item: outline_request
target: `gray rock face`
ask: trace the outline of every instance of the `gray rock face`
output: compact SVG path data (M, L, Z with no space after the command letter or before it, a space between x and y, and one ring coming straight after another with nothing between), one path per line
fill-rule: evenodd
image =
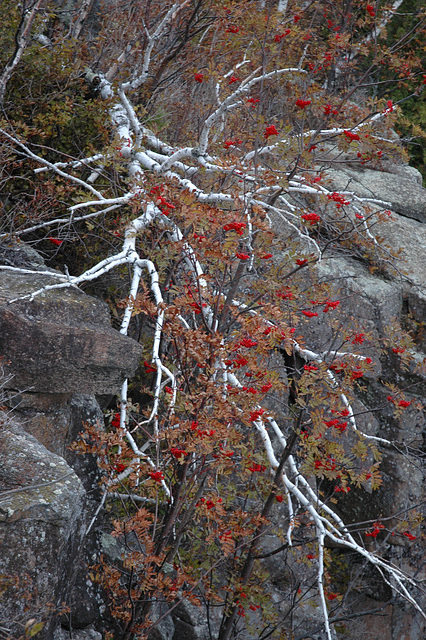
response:
M13 634L23 629L21 625L32 619L47 622L40 637L50 640L65 594L68 583L72 580L74 566L70 559L76 556L82 539L85 501L85 491L78 477L62 458L51 453L33 437L13 423L0 430L0 449L1 453L0 474L0 544L2 551L0 558L0 574L18 582L6 592L9 597L3 598L0 616L1 623Z
M13 413L14 421L34 437L51 452L62 457L78 476L87 493L82 516L85 527L90 522L99 505L101 493L98 487L100 479L95 457L91 454L79 455L69 447L75 441L87 422L103 425L103 414L94 396L81 394L70 396L70 394L38 394L24 393L11 396L7 403L14 408ZM98 544L96 529L92 531L84 540L84 545L77 549L72 562L72 580L68 581L64 595L69 612L63 616L64 624L77 628L88 626L98 619L100 599L96 586L87 579L88 567L96 560Z
M115 394L125 378L134 374L143 349L136 341L122 335L111 327L108 309L105 304L75 288L50 290L35 297L33 301L21 300L8 304L12 300L58 282L57 278L41 274L2 270L0 274L0 356L11 363L8 370L14 375L14 389L48 393L95 393L99 395Z
M4 246L0 247L0 264L9 268L0 270L0 354L11 375L3 386L4 401L13 411L13 424L0 431L0 575L8 576L9 584L0 611L0 626L17 634L28 620L46 621L39 640L64 637L59 625L64 602L67 608L61 619L67 630L65 634L78 640L96 640L101 635L89 626L98 620L102 606L96 587L88 582L87 569L97 558L96 530L83 539L84 532L99 504L98 473L96 462L91 455L77 456L69 447L87 422L103 425L103 414L94 395L116 394L125 377L133 375L139 361L142 349L137 342L120 334L110 326L109 311L105 304L75 288L48 291L31 301L27 299L8 304L13 299L58 282L54 272L46 267L40 255L26 245Z
M365 168L355 168L346 165L344 168L334 169L325 173L332 180L333 188L337 191L350 190L360 197L374 198L388 203L391 210L406 217L422 222L426 222L426 190L419 184L418 175L412 168L401 167L409 170L397 173L383 172Z
M356 317L371 334L374 345L383 336L386 328L393 319L411 328L415 343L415 358L418 364L425 361L426 342L423 328L426 317L426 213L426 192L408 172L382 173L365 169L359 172L347 167L330 173L335 189L350 189L360 196L376 197L391 202L392 215L382 224L374 226L374 232L398 257L391 258L395 269L380 275L348 257L332 257L321 264L318 269L321 280L332 281L342 300L343 326L346 318ZM376 364L374 374L365 376L355 405L359 429L370 435L375 435L399 442L399 447L384 449L381 470L383 483L379 490L372 492L366 487L353 490L339 501L338 508L346 523L373 521L397 513L406 514L411 507L424 504L424 468L418 456L407 455L408 451L421 451L426 421L421 405L426 390L424 372L403 368L396 357L375 352L373 347L368 353ZM426 633L425 620L399 600L390 604L391 592L372 570L359 577L359 567L352 566L361 586L349 595L350 610L358 614L338 637L350 640L367 637L391 640L422 640ZM418 539L410 542L400 536L388 540L386 554L395 564L421 580L425 573L421 567L424 548ZM387 399L386 381L398 383L412 404L397 420ZM318 321L308 336L311 344L323 345L330 336L326 318ZM381 606L383 610L380 616L365 614ZM369 412L367 407L378 407L377 411ZM342 554L343 562L353 563ZM420 596L419 600L425 607L426 601Z
M15 417L26 431L32 435L50 451L63 457L76 471L83 483L90 482L86 485L87 490L92 490L95 477L90 475L87 462L89 458L74 453L69 447L77 438L86 423L103 425L103 414L95 397L89 394L84 394L22 393L10 391L6 396L8 406L13 409ZM98 468L95 463L94 469Z
M175 628L173 639L176 640L209 640L209 629L206 617L204 612L186 601L182 601L173 613L173 620Z
M87 456L75 456L68 448L86 421L102 423L102 413L93 394L114 394L125 377L133 375L141 354L141 346L110 328L108 308L101 302L76 289L49 290L32 301L7 302L58 280L35 251L23 246L0 249L0 264L36 271L32 273L0 270L0 353L11 361L10 370L14 377L9 386L20 393L7 399L20 425L0 430L0 538L4 545L0 560L0 574L22 576L24 568L29 577L24 579L30 598L29 611L24 611L24 589L16 598L11 585L0 616L0 626L12 628L31 617L48 620L42 640L101 640L92 625L100 622L97 595L87 583L86 570L96 552L96 540L81 542L82 532L97 505L97 465ZM409 167L397 166L382 172L348 166L328 172L335 190L348 189L363 197L372 197L391 203L392 216L373 230L393 250L401 254L396 269L378 275L350 257L327 256L318 269L320 277L339 290L343 327L355 316L378 344L386 326L395 318L404 323L417 322L418 331L414 331L418 363L424 358L426 339L421 327L426 317L426 190L421 187L418 173ZM408 448L385 450L382 466L383 486L373 493L369 487L355 488L338 503L339 512L347 522L366 522L424 503L424 472L418 460L407 457L408 449L420 449L426 422L419 403L425 379L418 371L404 370L392 353L385 356L373 348L369 353L377 367L363 379L355 404L359 427L369 434L397 440ZM347 597L355 617L337 637L352 640L367 637L391 640L424 640L426 629L420 616L396 600L389 604L390 592L374 571L362 575L362 586ZM151 640L203 640L210 635L203 612L184 602L153 631ZM420 541L409 542L400 536L389 540L386 555L399 567L421 578L424 551ZM285 618L288 614L287 563L273 555L270 593ZM297 613L296 628L316 638L322 637L322 620L316 602ZM383 381L397 382L413 402L400 419L394 418ZM307 323L306 342L320 350L332 335L326 314ZM72 612L61 617L63 625L71 629L60 629L57 614L48 610L48 601L56 606L65 599ZM381 616L364 614L383 605ZM354 564L351 568L356 583L360 567ZM43 487L27 491L22 487L44 483ZM279 540L270 539L271 550L279 545ZM379 407L381 411L369 412L369 407Z
M424 323L426 316L426 225L416 221L405 218L393 212L391 219L377 228L377 235L383 238L387 245L399 254L398 265L401 271L401 277L398 281L401 286L404 298L408 304L408 311L417 323ZM418 336L418 343L420 348L426 351L426 336L424 332L420 332Z
M378 199L384 204L370 205L370 211L390 209L391 215L379 224L373 212L369 220L370 230L387 255L379 270L347 255L326 254L317 266L318 278L329 285L333 299L340 299L338 319L341 329L337 330L328 314L310 319L303 328L304 342L319 352L327 350L334 336L337 344L355 318L371 338L371 344L358 346L357 352L372 358L375 370L365 375L358 385L357 396L353 403L359 429L365 433L395 441L396 445L382 448L381 487L373 492L366 482L364 487L352 487L349 494L337 497L337 511L347 523L374 522L398 514L402 519L417 507L421 513L425 502L425 474L423 457L426 420L422 403L426 394L426 339L424 329L426 318L426 190L421 185L421 174L411 167L389 164L383 172L355 166L342 156L338 169L333 166L325 172L329 180L328 188L337 191L350 191L360 197ZM406 606L400 598L393 599L391 591L375 570L362 568L351 555L340 551L336 562L348 566L346 581L358 584L346 597L349 612L355 614L349 622L336 625L338 639L351 640L363 638L394 640L423 640L426 636L425 622L421 615ZM419 538L422 530L415 528L416 539L409 540L400 533L379 542L369 538L362 538L366 547L377 550L403 570L421 580L426 577L423 566L424 546ZM410 330L414 343L412 354L415 364L405 367L389 346L381 352L380 343L393 321ZM398 385L412 404L397 418L388 399L390 382ZM273 575L284 576L278 586L282 591L282 600L291 597L284 584L290 572L283 558L267 567ZM307 608L299 619L304 632L309 635L314 616ZM294 239L295 235L278 220L275 229L286 238ZM422 607L426 609L426 599L418 591L416 595ZM383 607L379 616L367 612ZM279 540L273 540L271 547L279 547ZM352 347L345 342L343 351L348 351ZM397 519L385 521L395 526ZM312 250L306 242L306 251ZM311 637L317 637L313 630Z
M68 630L58 628L55 632L53 636L53 640L102 640L102 635L98 632L91 628L86 629L82 630L76 630L71 632Z

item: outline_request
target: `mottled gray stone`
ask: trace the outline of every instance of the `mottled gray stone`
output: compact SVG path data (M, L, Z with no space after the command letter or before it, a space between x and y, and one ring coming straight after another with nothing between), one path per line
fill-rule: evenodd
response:
M400 215L417 220L421 222L426 222L426 190L417 182L417 177L413 172L400 174L379 171L366 168L356 168L346 165L338 169L333 167L325 172L327 177L331 180L333 187L336 191L352 191L360 197L366 197L378 199L389 203L389 208Z
M392 260L395 265L408 282L417 289L422 289L426 292L426 225L416 220L408 219L394 212L383 222L374 227L374 234L379 238L383 238L386 244L398 256ZM394 270L393 277L398 278ZM426 189L424 189L425 195L426 198Z
M175 636L175 626L171 615L167 615L163 618L164 614L168 612L168 604L160 604L153 607L153 611L151 617L154 622L162 618L155 627L153 631L149 635L149 640L177 640Z
M94 393L99 395L116 394L124 378L134 375L142 353L142 347L135 341L121 334L110 326L109 310L106 304L75 288L55 289L43 292L31 301L27 299L14 302L9 301L34 292L45 286L58 283L58 279L48 275L0 270L0 355L10 362L9 370L13 377L13 388L34 392L57 393Z
M102 640L102 634L91 628L75 630L67 630L59 628L54 631L53 640Z
M401 165L390 165L382 172L342 165L339 169L332 168L326 173L331 181L329 187L338 191L349 190L362 197L373 197L389 202L392 214L381 223L370 228L387 253L389 262L376 271L349 256L328 256L316 267L320 280L330 284L331 290L341 301L338 315L343 335L354 317L372 337L372 343L357 346L357 352L372 357L375 367L373 374L365 374L358 387L357 397L353 402L359 429L365 433L397 441L396 447L381 447L383 458L381 465L382 486L373 492L367 481L363 487L351 487L350 494L333 496L338 499L337 511L347 523L370 522L399 513L402 518L411 507L424 504L424 467L421 460L422 442L426 427L425 417L421 407L425 377L420 366L425 357L426 343L426 224L426 189L421 188L421 175L410 167ZM423 640L426 632L423 617L398 599L385 606L392 593L376 571L370 568L359 573L354 565L354 578L359 584L345 599L354 618L349 623L339 623L338 638L352 640L367 637L394 640ZM419 539L411 541L400 534L376 543L394 564L420 580L426 579L423 567L424 547ZM417 350L412 353L418 367L403 368L399 358L389 350L380 351L378 347L388 325L395 320L411 330ZM333 336L329 313L304 323L303 333L306 343L321 351ZM384 385L386 381L398 384L411 404L400 417L395 417L393 406L387 399L390 390ZM306 609L295 613L300 628L316 637L311 625L314 613ZM275 556L275 562L269 561L268 568L278 581L287 569L283 557ZM362 539L368 548L375 548L376 540L368 538ZM384 612L377 616L367 612L382 606ZM280 584L285 602L286 592L285 578ZM425 598L417 592L421 606L426 607ZM279 541L270 540L271 549ZM350 350L351 345L345 344L344 350ZM397 521L389 521L391 528ZM330 482L330 495L334 489ZM306 636L295 634L298 639ZM283 616L287 612L283 604Z
M210 640L209 628L204 609L198 608L184 599L173 611L173 621L175 629L173 640Z
M15 634L19 629L19 623L24 623L30 618L47 623L40 637L50 640L55 621L72 578L74 567L70 559L76 556L81 543L84 527L85 491L78 477L62 458L51 453L33 437L12 423L0 431L0 543L2 551L0 558L0 574L19 578L20 582L15 594L3 599L1 611L2 622L7 622Z

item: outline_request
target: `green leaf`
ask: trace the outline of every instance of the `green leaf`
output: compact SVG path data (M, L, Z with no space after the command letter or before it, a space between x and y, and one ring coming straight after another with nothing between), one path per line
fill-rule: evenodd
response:
M36 635L44 628L45 624L44 622L40 622L33 624L33 620L29 620L25 626L25 637L30 638L34 637Z

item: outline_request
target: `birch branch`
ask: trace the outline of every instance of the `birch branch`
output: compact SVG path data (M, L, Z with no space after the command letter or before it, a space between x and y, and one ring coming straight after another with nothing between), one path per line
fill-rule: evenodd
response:
M15 68L18 64L28 44L30 37L30 33L34 20L42 2L42 0L37 0L34 4L27 9L24 2L23 6L21 18L15 37L15 48L12 55L6 64L0 76L0 105L3 103L7 84Z

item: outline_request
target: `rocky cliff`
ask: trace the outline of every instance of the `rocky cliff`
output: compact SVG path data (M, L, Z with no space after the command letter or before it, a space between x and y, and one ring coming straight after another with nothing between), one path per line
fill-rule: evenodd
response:
M122 380L136 371L141 354L141 345L111 329L108 306L77 289L55 290L30 301L23 300L8 304L12 300L56 281L54 271L47 268L39 255L28 247L4 245L1 250L0 261L5 268L0 276L0 351L4 368L2 381L4 403L2 415L0 473L0 537L1 541L0 574L20 583L8 585L0 611L0 624L17 637L22 634L24 624L30 619L48 621L41 635L51 639L61 620L75 630L99 620L99 605L87 580L87 563L93 561L94 537L86 538L86 529L98 506L97 466L90 456L76 456L69 448L86 422L103 424L103 414L97 401L118 393Z
M47 640L71 637L77 640L97 639L103 630L103 604L86 575L87 565L95 561L101 532L95 526L87 538L85 532L99 506L96 465L90 456L77 456L68 448L86 422L103 424L101 406L118 391L123 379L134 374L142 353L141 345L112 329L107 305L75 288L52 289L32 299L21 297L57 281L57 273L46 266L38 253L23 244L5 243L0 250L0 353L3 369L3 394L0 437L0 573L5 585L0 620L3 633L18 637L29 619L47 621L39 637ZM357 402L365 432L399 441L402 446L386 449L382 466L383 486L373 494L366 485L340 501L339 508L347 522L366 522L425 504L423 463L425 420L420 406L425 390L424 362L426 305L426 190L421 187L421 175L408 166L396 166L387 171L357 170L345 165L327 175L335 189L350 189L361 196L368 194L391 203L392 215L376 231L376 235L400 255L396 269L374 272L363 262L344 255L332 255L319 266L319 275L340 290L344 315L357 315L372 334L380 337L394 318L410 329L415 339L417 367L404 368L394 353L377 359L376 371L367 377ZM363 567L342 551L338 561L346 566L346 580L364 579L352 592L353 622L340 637L338 619L335 623L336 637L420 640L426 636L426 628L420 615L406 609L376 576L363 574ZM208 632L194 609L182 607L158 629L158 638L171 640L208 638ZM417 574L417 579L426 579L422 542L386 539L385 555L401 567ZM270 592L287 615L288 564L274 556ZM386 402L385 383L396 381L405 389L413 405L397 420ZM299 614L296 637L322 638L313 610ZM314 345L324 342L329 328L325 318L312 325L310 338ZM278 544L272 536L265 543L267 551ZM368 410L372 406L382 408L374 414ZM380 617L367 614L372 610L380 611Z

